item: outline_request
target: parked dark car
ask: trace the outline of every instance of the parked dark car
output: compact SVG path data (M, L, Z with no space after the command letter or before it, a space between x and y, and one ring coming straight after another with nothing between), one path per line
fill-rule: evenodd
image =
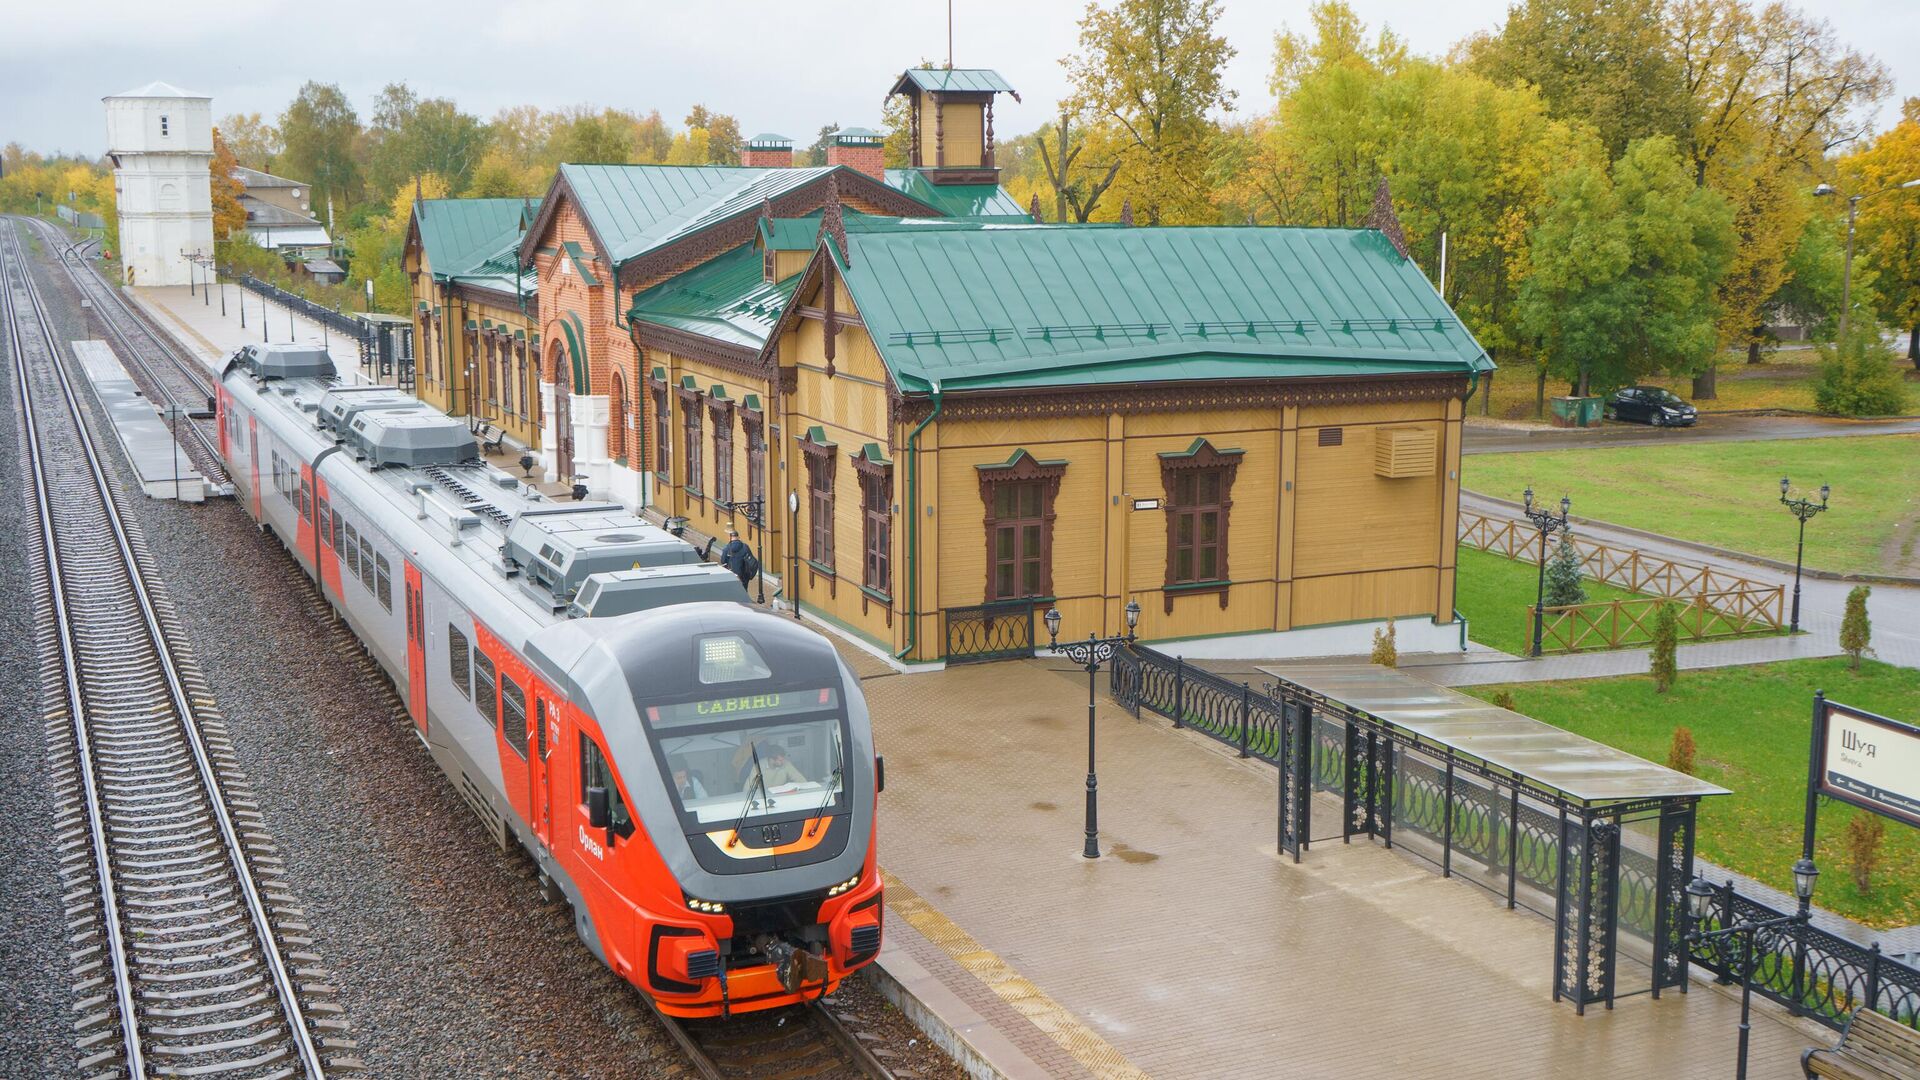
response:
M1669 391L1660 387L1640 386L1624 388L1615 392L1608 400L1607 412L1610 418L1626 421L1641 422L1656 426L1689 426L1697 421L1697 408Z

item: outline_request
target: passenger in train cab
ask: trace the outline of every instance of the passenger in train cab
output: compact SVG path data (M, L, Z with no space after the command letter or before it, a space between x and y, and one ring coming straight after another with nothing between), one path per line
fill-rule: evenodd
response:
M758 756L763 784L766 790L807 783L808 779L788 758L784 749L776 744L763 744L758 745Z
M683 763L676 766L673 772L673 780L682 800L698 799L708 797L704 783L698 775L691 772Z

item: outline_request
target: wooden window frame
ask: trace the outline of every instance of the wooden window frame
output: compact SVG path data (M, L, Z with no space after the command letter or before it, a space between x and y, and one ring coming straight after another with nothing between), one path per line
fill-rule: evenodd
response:
M607 436L608 456L618 464L627 465L631 453L629 421L629 414L632 406L630 393L624 371L616 367L609 373L609 408Z
M888 609L888 624L891 625L892 571L891 543L893 474L892 463L871 458L865 451L850 455L850 460L861 490L863 614L868 601L880 603Z
M702 487L703 479L702 442L704 438L701 403L704 396L699 390L683 387L675 389L682 406L684 447L683 454L683 488L690 499L705 501L706 496Z
M830 583L830 595L837 595L837 574L834 567L834 556L836 443L813 440L813 431L797 439L808 473L808 496L806 502L808 517L808 542L806 562L811 572L826 576Z
M986 603L1050 597L1053 593L1052 570L1052 543L1056 516L1055 503L1067 466L1065 461L1040 462L1023 449L1019 449L1005 464L976 466L980 494L985 508L984 531L986 562L984 595ZM997 528L1025 518L1000 519L996 506L997 492L1005 485L1039 483L1041 494L1039 523L1041 530L1039 592L1031 594L1020 592L1007 596L999 595L996 582L995 541ZM1016 590L1020 575L1016 572Z
M1171 614L1174 599L1182 595L1216 593L1221 610L1228 606L1231 582L1229 564L1232 497L1230 492L1245 452L1237 449L1219 450L1203 437L1198 439L1184 452L1160 454L1167 533L1163 595L1165 613ZM1195 539L1189 546L1194 552L1193 568L1197 574L1202 546L1212 546L1217 552L1215 575L1204 579L1177 576L1178 532L1181 520L1192 520ZM1216 473L1220 476L1219 502L1182 504L1177 495L1180 478L1192 476L1197 491L1200 474ZM1219 528L1213 545L1203 545L1198 541L1199 513L1218 512Z
M717 503L730 503L734 501L733 468L733 422L735 406L731 400L716 396L710 396L707 403L708 412L713 424L714 480L713 498Z
M767 449L764 414L743 406L740 411L743 432L747 445L747 501L759 500L761 504L760 515L763 522L768 520L768 508L765 503L766 493L766 469Z
M656 442L654 468L657 481L663 485L671 485L671 430L670 397L664 377L649 376L646 381L653 406Z

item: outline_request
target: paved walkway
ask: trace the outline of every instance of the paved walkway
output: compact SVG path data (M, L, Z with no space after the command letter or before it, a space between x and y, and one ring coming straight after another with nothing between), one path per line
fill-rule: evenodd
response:
M1487 893L1371 843L1318 843L1297 867L1274 852L1274 771L1155 721L1131 719L1099 696L1102 859L1081 859L1085 675L1055 660L1034 660L865 679L879 746L889 759L889 788L881 798L881 862L905 886L889 893L893 918L922 928L929 911L958 934L923 933L956 962L946 977L977 997L984 986L1025 1020L995 1019L995 1027L1037 1062L1050 1047L1100 1077L1395 1077L1487 1074L1538 1077L1725 1077L1731 1070L1738 1000L1697 982L1688 995L1636 996L1582 1018L1551 999L1552 926L1537 915L1508 912ZM1753 1077L1797 1077L1798 1051L1831 1038L1767 1006L1755 1013ZM1315 809L1323 834L1338 811L1320 800Z
M1920 418L1867 421L1800 415L1763 416L1704 413L1696 425L1688 428L1654 428L1640 425L1611 423L1596 429L1563 429L1550 427L1489 424L1471 414L1467 419L1462 453L1536 452L1583 447L1614 447L1724 441L1764 441L1897 434L1920 432Z
M1467 686L1514 682L1533 682L1643 674L1650 670L1651 649L1621 649L1528 659L1504 654L1473 654L1464 660L1451 659L1445 654L1423 654L1401 660L1400 668L1442 686ZM1684 670L1748 665L1782 660L1841 655L1837 640L1823 640L1817 635L1806 634L1789 637L1754 638L1683 645L1676 650L1676 663Z

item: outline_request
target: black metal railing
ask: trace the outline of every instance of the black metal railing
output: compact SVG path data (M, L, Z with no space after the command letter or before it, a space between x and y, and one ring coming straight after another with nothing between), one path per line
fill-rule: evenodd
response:
M1753 978L1754 990L1835 1029L1842 1027L1853 1010L1865 1008L1881 1012L1910 1027L1920 1028L1920 969L1883 955L1877 943L1864 947L1811 924L1788 923L1755 932ZM1710 914L1702 921L1701 930L1717 930L1739 922L1777 919L1786 914L1750 897L1739 895L1730 882L1719 888ZM1738 978L1739 959L1728 943L1694 942L1690 949L1692 961L1728 981Z
M1279 846L1297 857L1309 842L1308 810L1299 788L1332 793L1343 803L1337 839L1366 835L1429 861L1445 875L1460 877L1556 921L1556 997L1570 997L1579 1007L1643 989L1657 990L1685 982L1679 914L1692 864L1693 799L1588 806L1528 777L1515 775L1283 682L1255 688L1138 645L1115 656L1109 685L1114 698L1137 717L1143 707L1281 769ZM1644 963L1645 979L1630 987L1619 978L1622 944Z
M1003 659L1031 657L1035 654L1034 603L1031 599L943 609L946 661L951 664Z
M348 336L357 343L370 334L370 324L347 313L340 312L247 274L242 274L235 279L243 287L291 309L301 316L326 325L334 331Z

